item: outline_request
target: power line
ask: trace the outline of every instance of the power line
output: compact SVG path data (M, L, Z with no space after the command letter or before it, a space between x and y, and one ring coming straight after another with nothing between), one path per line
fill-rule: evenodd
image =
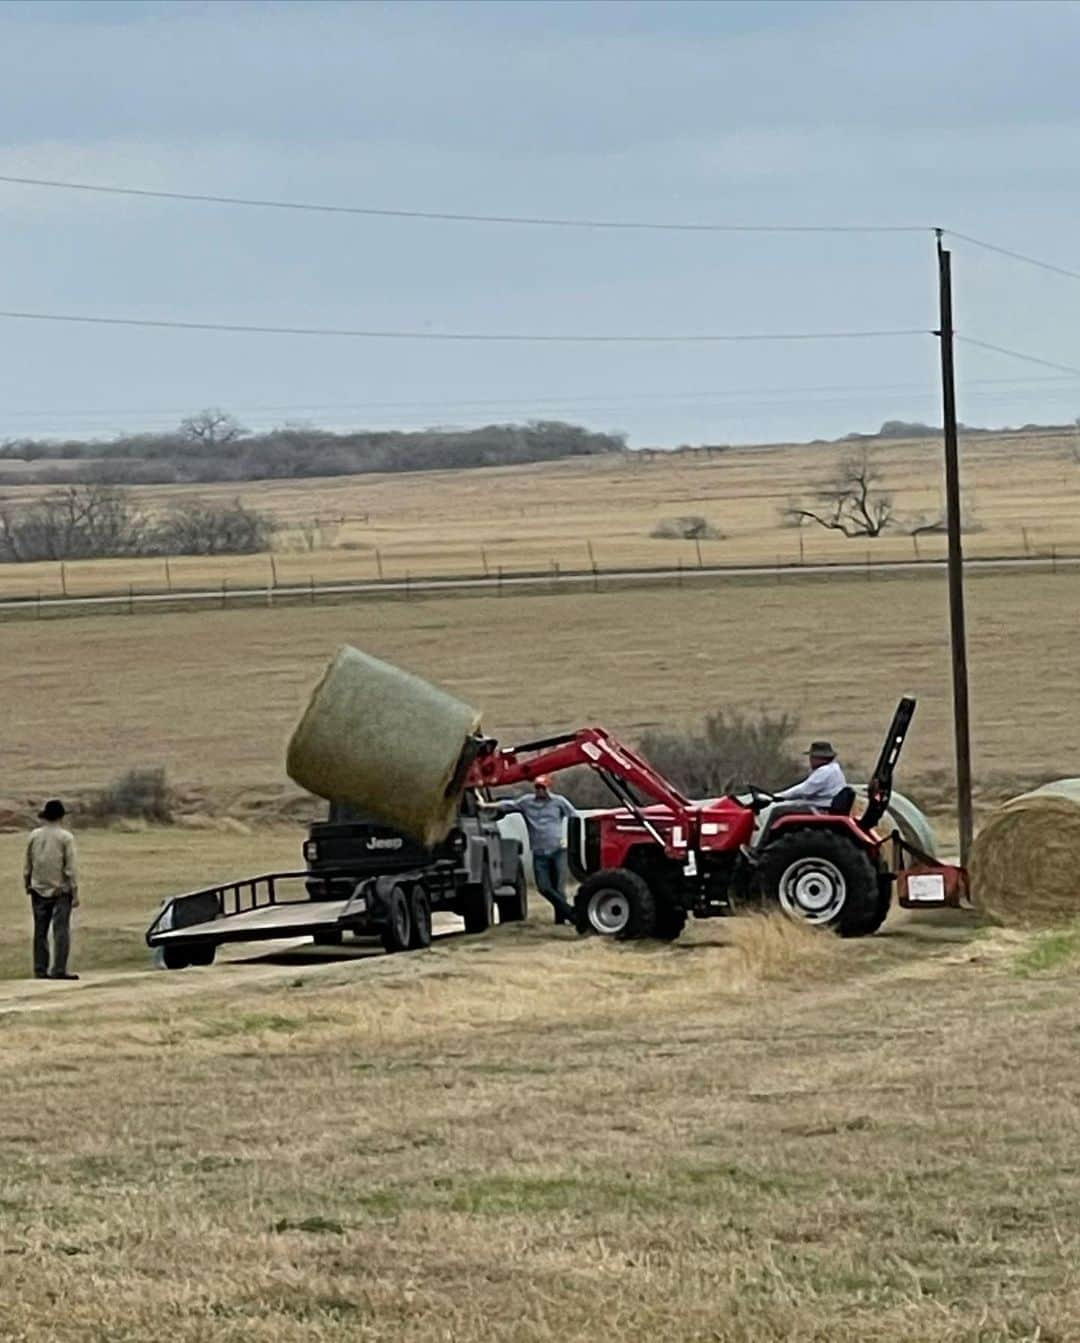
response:
M630 393L614 390L604 394L535 395L525 392L513 397L485 398L366 400L343 402L310 401L301 403L230 403L230 409L237 415L298 412L368 412L377 410L430 411L537 407L541 408L646 407L650 404L706 402L711 403L749 401L753 404L771 404L775 398L785 404L836 393L859 398L889 392L938 395L930 385L920 380L881 384L824 384L805 386L724 388ZM61 411L6 406L4 418L93 418L127 416L186 416L192 412L192 404L181 406L108 406L72 408ZM1021 387L1029 385L1070 384L1080 377L1080 370L1074 375L980 378L965 379L965 387Z
M333 204L125 187L0 174L0 183L121 196L269 209L374 217L415 219L419 220L590 229L734 233L883 233L925 233L933 231L925 225L830 225L784 224L775 225L625 220L482 214L458 212Z
M635 334L577 334L446 332L414 330L364 329L262 325L89 315L0 310L0 318L12 320L251 334L451 342L666 344L851 340L919 336L933 333L925 329L771 333Z
M1064 364L1022 352L956 333L954 339L967 345L1003 355L1028 363L1052 369L1062 373L1080 376L1080 367Z
M1000 255L1067 278L1080 280L1080 271L1073 270L1009 249L1002 247L968 235L950 230L942 230L951 237L987 251Z

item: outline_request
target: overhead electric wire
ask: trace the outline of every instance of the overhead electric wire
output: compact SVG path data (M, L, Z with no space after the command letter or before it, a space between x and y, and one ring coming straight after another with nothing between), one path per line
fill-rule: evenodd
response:
M0 310L0 318L12 320L253 334L316 337L457 342L665 344L850 340L918 336L934 333L926 329L765 333L652 333L648 334L498 333L288 326L89 315Z
M335 204L117 186L12 175L0 175L0 183L110 195L257 208L348 215L438 221L587 229L738 233L905 233L932 232L928 225L877 225L745 224L640 220L615 220L478 213Z
M955 333L955 341L1032 364L1052 369L1062 373L1080 376L1080 367L1061 363L974 338Z
M1080 272L1010 249L996 245L966 234L946 229L944 233L953 238L990 252L1024 263L1051 273L1076 280L1080 280Z

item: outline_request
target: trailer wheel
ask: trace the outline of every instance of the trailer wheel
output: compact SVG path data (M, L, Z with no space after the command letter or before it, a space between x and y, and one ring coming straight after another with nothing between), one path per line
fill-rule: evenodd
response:
M389 954L409 949L411 934L411 921L409 903L405 890L400 886L396 885L391 888L387 901L386 920L381 932L382 945Z
M865 936L877 930L889 908L879 897L877 874L869 855L848 838L825 830L796 830L768 844L762 856L760 870L764 895L777 901L785 914L815 926L830 929L845 937Z
M181 946L164 945L160 948L161 954L161 962L167 970L181 970L187 968L191 963L188 950Z
M576 923L579 933L593 932L621 940L636 940L654 936L657 931L657 911L653 895L647 883L636 873L621 868L601 871L589 877L579 887L575 900Z
M487 931L493 922L494 908L494 889L488 865L485 860L482 869L481 882L465 887L463 902L463 916L466 934L478 934Z
M189 947L188 951L189 963L193 966L209 966L213 964L216 956L217 944L213 943L199 943Z
M514 891L512 895L497 898L497 902L500 924L523 921L527 918L528 908L528 898L527 883L523 864L519 864L514 883Z
M409 944L410 949L423 949L430 946L432 939L432 915L430 897L422 884L418 883L411 890L409 908L411 926Z

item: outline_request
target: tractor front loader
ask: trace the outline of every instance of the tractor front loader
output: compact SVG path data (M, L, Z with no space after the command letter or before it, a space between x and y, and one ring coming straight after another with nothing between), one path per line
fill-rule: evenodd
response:
M628 940L651 937L672 940L680 936L687 919L727 915L751 901L776 906L789 916L852 938L875 933L888 915L894 882L900 877L902 903L958 904L966 888L963 874L875 831L889 804L895 767L916 707L915 699L900 700L870 784L868 806L861 816L854 818L855 791L846 788L826 811L778 799L754 786L748 796L690 801L644 758L598 726L505 749L491 739L474 738L457 781L485 791L582 765L592 768L612 792L616 807L582 814L570 823L569 862L580 884L576 899L578 930ZM910 882L902 864L916 859L917 881ZM907 901L909 886L926 893L919 901Z

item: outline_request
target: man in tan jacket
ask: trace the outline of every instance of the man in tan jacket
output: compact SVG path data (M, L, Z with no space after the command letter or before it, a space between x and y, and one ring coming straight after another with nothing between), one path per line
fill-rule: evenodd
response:
M72 833L59 824L67 814L62 802L53 798L46 803L38 818L45 823L32 831L27 848L24 872L25 889L31 898L34 922L33 956L35 977L76 980L79 976L68 971L71 912L79 903L75 848ZM51 926L53 937L52 971L49 967L49 931Z

